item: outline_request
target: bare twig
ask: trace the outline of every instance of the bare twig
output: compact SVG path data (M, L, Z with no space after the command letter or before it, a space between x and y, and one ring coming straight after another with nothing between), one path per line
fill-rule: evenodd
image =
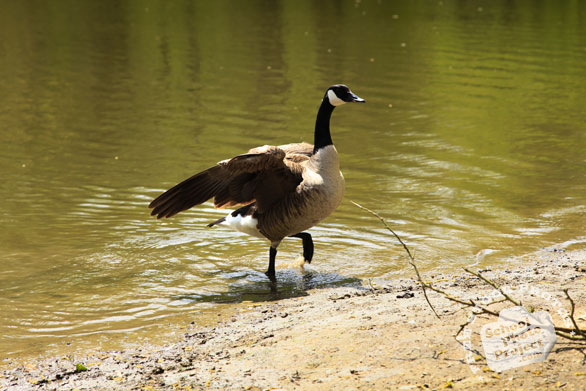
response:
M505 300L510 302L517 306L522 306L522 303L519 301L517 301L504 292L497 284L483 276L480 272L475 272L469 269L464 267L463 269L467 272L477 277L494 288L499 291L499 292L505 299Z
M564 291L571 305L571 309L570 318L574 327L575 328L570 328L557 326L553 326L557 336L574 341L586 341L586 333L578 327L574 317L574 309L575 305L568 293L566 288ZM521 302L516 300L504 292L502 288L498 284L482 275L480 272L474 272L464 267L464 270L480 279L498 291L505 298L497 302L507 301L517 306L522 306ZM491 302L486 307L476 305L475 307L485 314L497 317L500 315L499 314L487 308L485 308L496 302ZM455 300L444 293L444 296L449 300L471 307L471 304L462 300Z
M562 291L565 293L566 297L570 303L571 307L569 316L572 323L575 329L574 332L579 335L586 339L586 332L580 329L574 317L575 308L575 304L573 300L570 296L567 288Z
M427 289L428 289L441 295L448 300L461 305L465 308L470 308L475 315L486 315L499 318L499 313L489 308L492 305L505 302L509 302L516 306L522 306L522 302L510 296L495 282L484 276L479 272L464 268L466 272L476 277L499 292L504 298L495 300L481 306L471 299L465 299L453 296L449 293L435 286L430 282L423 281L416 265L415 260L410 250L402 240L379 214L353 201L350 201L356 206L368 212L380 220L383 224L397 239L401 244L409 257L409 263L415 271L419 283L423 291L426 300L435 315L439 318L427 295ZM557 336L574 341L586 341L586 331L580 329L574 317L575 308L575 304L573 300L570 296L567 289L563 289L566 297L570 303L571 309L569 317L573 326L572 328L553 326ZM469 320L461 325L455 336L456 337L472 322Z
M437 318L441 318L440 317L435 310L428 297L426 290L430 285L423 282L422 278L416 265L415 260L408 247L403 241L393 230L384 219L377 213L353 201L351 201L354 205L370 213L374 216L378 218L383 224L397 239L401 244L405 250L410 259L409 263L414 269L419 283L421 287L426 301L429 306Z

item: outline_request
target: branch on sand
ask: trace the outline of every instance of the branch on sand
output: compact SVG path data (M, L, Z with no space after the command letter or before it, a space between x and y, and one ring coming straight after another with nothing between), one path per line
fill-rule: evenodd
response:
M409 261L410 265L414 268L418 280L423 291L424 296L429 306L437 318L441 318L440 317L435 310L428 297L426 292L427 284L423 282L418 269L415 263L415 260L409 249L399 236L395 233L385 220L377 213L353 201L351 201L354 205L370 213L379 219L383 224L395 237L401 244L405 250L409 257Z
M463 268L467 273L479 279L494 289L498 291L502 298L495 300L484 305L479 304L471 299L466 299L454 296L448 292L435 286L430 282L425 282L422 278L413 256L408 247L383 218L378 213L367 208L353 201L350 201L357 207L368 212L380 220L385 227L400 243L406 252L409 258L409 264L414 269L418 282L422 289L426 301L436 317L440 318L430 301L426 290L428 290L438 293L446 299L450 301L458 304L465 308L471 309L474 316L471 316L468 321L461 325L459 330L455 335L456 338L463 329L471 323L475 315L486 315L490 317L499 317L499 313L491 308L491 306L500 303L507 302L517 306L522 306L522 302L507 294L500 285L484 276L480 272L476 272L467 268ZM557 336L573 341L577 341L586 342L586 332L579 327L574 316L575 304L569 293L567 288L563 291L571 307L569 318L573 324L571 328L565 327L553 326Z

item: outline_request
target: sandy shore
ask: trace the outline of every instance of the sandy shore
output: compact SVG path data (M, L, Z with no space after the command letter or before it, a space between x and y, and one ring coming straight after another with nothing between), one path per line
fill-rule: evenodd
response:
M321 289L308 292L309 296L264 303L241 303L231 317L221 320L215 327L201 328L190 325L182 339L168 346L141 346L130 350L93 353L85 356L59 357L32 362L5 370L0 375L0 390L193 390L386 390L397 389L552 390L586 390L586 346L558 339L547 360L496 373L490 370L485 360L461 345L467 343L482 352L479 334L482 324L497 320L480 317L463 329L459 343L454 336L469 317L470 312L434 293L429 296L441 319L433 315L414 279L395 279L371 285L365 280L363 287ZM556 303L569 310L570 306L561 289L567 288L576 303L575 317L582 328L586 330L586 250L569 251L549 249L509 261L507 267L483 271L483 275L506 287L517 288L517 296L525 305L548 311L557 325L564 326L564 320L556 314ZM429 273L423 277L453 295L468 299L479 300L492 293L492 289L479 279L463 272L458 274ZM76 371L76 364L81 364L88 370ZM501 304L499 309L511 306Z

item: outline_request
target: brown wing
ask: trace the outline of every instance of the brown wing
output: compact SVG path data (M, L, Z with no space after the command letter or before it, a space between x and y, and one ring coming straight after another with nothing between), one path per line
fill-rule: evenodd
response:
M282 198L289 192L293 191L302 180L301 173L302 169L295 164L285 164L286 151L274 146L265 146L251 149L249 153L219 162L217 165L195 175L180 183L162 194L150 203L149 207L153 209L150 215L155 215L159 218L172 216L191 207L204 202L213 197L215 206L221 208L250 203L256 201L259 212L265 210Z

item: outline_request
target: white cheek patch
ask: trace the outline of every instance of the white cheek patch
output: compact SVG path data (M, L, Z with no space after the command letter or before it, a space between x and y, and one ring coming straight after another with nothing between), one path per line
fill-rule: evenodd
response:
M339 106L345 103L347 103L342 100L335 94L333 90L328 90L328 91L327 95L330 102L333 106Z

